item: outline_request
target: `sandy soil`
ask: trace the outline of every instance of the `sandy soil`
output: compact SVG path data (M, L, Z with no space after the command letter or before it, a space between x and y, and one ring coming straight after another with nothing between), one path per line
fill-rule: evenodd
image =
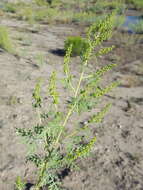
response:
M100 64L115 62L118 63L118 67L104 77L108 80L120 79L121 85L109 95L106 96L104 101L111 101L113 105L110 111L106 116L102 124L94 128L93 132L97 137L97 142L93 151L93 156L79 162L81 169L80 171L67 171L62 175L63 187L66 190L143 190L143 101L143 58L142 51L143 45L140 41L132 46L125 43L115 36L109 43L118 45L114 51L100 60ZM25 163L25 146L20 143L20 140L15 133L15 127L25 127L30 126L35 123L35 116L33 112L31 104L32 100L31 95L37 78L40 77L47 79L53 69L55 69L60 72L62 68L63 61L63 57L51 52L59 48L63 49L64 40L67 36L82 33L75 26L57 25L59 26L46 25L38 26L36 29L23 22L3 19L0 24L5 25L10 27L12 37L16 44L16 50L20 56L11 55L2 50L0 52L0 181L0 190L14 190L14 181L18 175L32 183L34 179L34 168L30 165ZM45 64L39 67L35 57L39 52L43 52L45 57ZM71 67L76 76L79 70L78 61L74 61Z

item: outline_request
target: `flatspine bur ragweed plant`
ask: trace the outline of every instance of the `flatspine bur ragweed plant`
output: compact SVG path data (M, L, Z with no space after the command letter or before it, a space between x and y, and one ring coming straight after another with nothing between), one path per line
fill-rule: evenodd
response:
M80 55L82 69L78 80L75 80L69 66L70 65L72 49L72 44L69 44L64 59L63 69L64 77L62 81L69 95L65 101L61 100L60 94L58 90L58 82L59 82L57 73L53 71L50 77L48 86L49 102L51 102L50 110L46 112L42 112L44 98L41 95L42 80L40 78L36 85L33 94L33 106L37 113L39 119L36 125L29 129L25 129L17 128L17 133L24 138L31 151L27 157L27 161L33 162L37 168L37 181L32 189L39 190L43 187L46 186L48 190L59 190L61 186L58 177L58 172L64 168L77 168L76 160L81 159L87 156L91 153L96 141L96 136L93 135L91 125L102 122L105 114L111 106L110 102L102 108L100 112L91 114L87 121L83 123L81 128L81 114L92 111L103 96L109 92L118 85L117 81L113 82L105 87L101 87L100 82L104 74L115 66L115 64L109 64L104 66L100 69L95 71L90 71L87 75L87 67L92 57L96 55L96 57L103 55L111 51L113 47L100 48L103 42L111 37L114 24L115 13L112 13L103 20L99 21L88 28L86 38L88 45ZM68 129L69 124L74 113L79 117L76 125L73 125L73 128ZM18 190L22 190L24 186L19 177L16 184ZM94 51L98 45L98 52ZM37 152L42 149L42 154ZM60 109L64 105L66 105L64 109Z

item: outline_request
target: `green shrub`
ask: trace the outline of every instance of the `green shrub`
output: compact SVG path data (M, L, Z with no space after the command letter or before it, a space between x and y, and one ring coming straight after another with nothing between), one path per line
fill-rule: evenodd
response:
M37 21L43 21L47 18L48 14L48 9L50 8L46 9L48 8L44 9L39 9L38 11L38 8L35 12L34 10L34 20Z
M121 27L122 25L125 21L126 17L123 15L117 15L115 18L115 22L114 27L117 28Z
M48 5L48 0L34 0L37 5L39 6L43 6Z
M143 0L126 0L126 3L130 3L137 9L143 9Z
M8 52L13 53L13 47L12 42L10 38L8 33L8 29L4 26L0 26L0 48L1 48L7 51Z
M64 23L69 23L73 20L74 14L73 10L64 10L60 12L58 12L58 17L56 18L57 22Z
M47 5L45 6L50 5L54 2L56 1L54 0L34 0L37 5L40 6L44 6Z
M106 11L106 13L110 11L108 10L112 10L117 9L118 14L124 13L123 12L125 9L125 5L122 1L122 4L120 1L116 0L113 1L101 0L102 1L98 1L94 4L90 4L92 5L86 8L87 12L100 13L105 14Z
M22 7L18 13L17 18L18 16L18 19L22 20L26 20L27 21L31 24L33 24L35 21L34 15L34 11L32 7L31 6L27 7L29 6L25 6L22 10Z
M66 52L68 48L71 44L72 46L72 53L71 51L72 56L80 55L84 53L87 49L89 46L88 42L86 40L79 36L70 36L72 37L68 37L66 41L65 39L65 43L64 48Z
M37 21L45 21L50 23L51 22L55 20L57 20L55 19L59 16L56 16L60 13L59 12L56 8L52 8L48 7L46 9L36 10L34 12L34 20Z
M91 12L78 12L80 13L75 13L73 16L72 21L74 22L83 23L87 23L92 24L96 22L98 19L100 17L95 14Z
M20 176L18 176L16 180L15 184L17 188L17 190L24 190L26 187L26 185L22 180Z
M4 11L12 13L16 13L17 9L16 5L13 3L6 3L3 9Z
M31 25L32 24L36 22L45 21L50 23L51 22L57 18L58 18L59 12L56 8L44 7L40 8L29 6L30 7L26 7L20 10L17 17L19 18L17 19L24 20L28 21Z

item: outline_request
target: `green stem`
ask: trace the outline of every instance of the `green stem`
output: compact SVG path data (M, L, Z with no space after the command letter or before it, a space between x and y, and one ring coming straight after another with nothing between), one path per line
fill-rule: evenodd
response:
M37 182L35 189L33 190L40 190L41 184L41 182L44 176L47 166L48 162L46 160L45 163L44 163L42 168L41 169L40 176L39 174L38 184ZM67 114L62 126L65 127L69 118L73 112L74 109L77 103L76 100L74 104L71 108L70 108ZM74 96L74 98L76 98L78 94L81 84L82 80L83 80L84 72L84 67L86 63L85 63L83 67L82 73L81 74L79 80ZM62 129L59 134L55 143L54 144L55 147L58 145L60 138L62 134Z
M75 96L74 97L76 98L81 84L84 74L84 67L83 70L80 76L79 82L78 83L77 88L75 92Z
M68 120L74 109L76 105L76 103L74 103L74 104L67 114L63 124L62 126L65 127L66 124ZM55 147L57 145L61 136L62 132L62 129L59 134L55 143Z
M67 114L62 126L65 127L69 118L73 112L74 109L77 103L76 101L75 101L74 105L70 108ZM82 73L81 73L77 87L75 93L74 98L76 98L78 94L81 84L82 80L83 80L84 72L84 67L86 63L85 63L83 67ZM56 145L54 146L58 145L59 140L62 134L62 130L61 130L54 145Z
M41 182L44 176L47 166L48 162L46 160L45 163L44 163L42 168L41 169L40 175L37 183L34 190L40 190L41 186Z
M75 90L71 82L69 82L69 84L74 93L75 93Z
M44 159L46 160L44 161L42 167L40 169L40 174L39 175L37 184L35 186L34 190L40 190L40 189L42 185L41 183L45 175L45 172L48 166L48 159ZM49 150L49 157L50 157L53 150L53 148L50 152Z
M45 172L48 166L48 159L45 159L45 160L40 170L40 172L39 176L38 181L34 189L35 190L40 190L40 189L42 185L41 183L45 175ZM53 150L52 149L49 153L49 157L50 156Z

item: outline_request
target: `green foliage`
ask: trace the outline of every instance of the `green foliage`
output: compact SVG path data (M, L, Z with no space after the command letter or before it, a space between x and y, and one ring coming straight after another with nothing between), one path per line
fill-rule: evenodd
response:
M134 33L141 34L143 34L143 20L142 20L138 21L138 22L134 24L130 24L130 27Z
M92 115L88 121L88 123L98 123L102 122L103 118L105 114L109 109L111 106L111 104L107 104L99 113Z
M33 10L33 14L34 20L39 22L40 21L50 22L49 23L51 22L57 18L57 15L59 15L59 13L57 9L55 8L46 7L46 8L39 9Z
M41 93L40 95L41 91L41 84L42 80L40 79L38 79L38 82L35 87L33 94L33 98L35 102L33 104L34 107L41 107L42 100L41 97Z
M57 77L56 76L56 72L53 72L50 77L49 82L49 87L48 91L49 89L49 94L50 94L53 100L53 104L58 104L59 102L59 98L58 93L56 89L57 89L56 86Z
M103 0L99 0L94 3L91 2L87 3L86 1L85 6L85 8L79 12L74 14L72 19L74 22L83 23L93 24L93 23L97 22L102 19L104 20L104 19L111 10L117 10L115 11L119 14L116 19L115 25L116 23L117 27L121 22L122 17L120 16L119 15L123 14L125 12L126 6L122 1L114 0L115 1L110 0L112 1Z
M35 56L36 62L36 63L39 67L43 65L44 65L45 61L46 61L45 57L43 53L39 53Z
M18 176L15 183L16 187L17 190L24 190L25 186L25 182L23 182L20 176Z
M78 1L72 0L69 2L68 0L64 0L64 2L60 0L34 0L30 2L20 2L22 1L15 3L16 2L5 3L3 10L7 12L15 13L13 16L16 18L28 21L30 24L34 24L36 22L47 22L45 23L59 22L64 23L75 22L87 24L91 24L98 21L100 19L104 19L107 14L112 10L116 9L119 14L122 14L126 8L124 3L121 1L115 0L109 1L103 0L97 1L93 4L92 0L81 0L83 1L79 0ZM77 6L79 10L77 13ZM98 14L101 13L101 15Z
M9 36L8 29L4 26L0 26L0 48L1 48L5 50L10 53L11 53L15 52L13 51L13 47L12 42Z
M127 18L123 15L118 15L117 17L116 15L114 27L117 28L121 27L124 22L125 22L125 18Z
M34 20L37 21L43 21L47 18L50 13L51 8L50 10L50 8L46 8L42 9L40 11L40 9L34 12Z
M39 6L43 6L48 4L48 1L44 0L34 0L35 3Z
M7 12L14 13L16 13L17 9L15 5L16 4L10 3L6 3L3 10Z
M39 6L46 6L51 5L55 2L57 1L53 0L34 0L35 3Z
M106 105L97 113L91 115L85 124L81 127L80 115L86 112L94 111L95 106L100 103L99 98L100 99L118 85L116 81L110 84L105 87L101 87L100 82L104 74L115 66L115 64L104 65L102 68L96 71L92 70L87 73L86 69L93 55L99 56L108 53L114 47L100 48L103 42L111 37L114 24L114 13L109 15L103 20L96 23L89 28L85 39L78 37L68 38L66 46L66 54L64 58L63 72L65 76L61 79L58 79L58 75L54 70L49 78L48 91L48 99L49 109L45 112L44 105L45 98L41 95L41 80L38 80L33 93L33 97L34 101L33 105L38 116L39 120L36 125L29 129L24 129L18 128L17 130L18 134L24 138L30 150L26 160L34 163L37 168L38 178L33 190L40 190L45 184L49 190L59 190L60 185L57 176L57 172L62 168L68 167L69 168L76 168L76 159L81 159L89 155L93 149L96 139L97 138L93 135L92 128L89 126L94 123L99 123L103 121L104 116L109 109L111 104ZM81 72L77 81L71 72L70 67L71 55L78 52L81 60ZM64 81L68 95L66 98L60 96L59 89L59 82ZM74 117L77 113L78 121L74 123ZM72 123L72 127L69 131L67 126Z
M126 3L130 3L131 4L137 9L142 9L143 7L143 1L141 0L126 0Z
M132 48L135 44L139 44L142 40L142 39L141 35L131 35L128 33L122 33L124 34L119 34L117 38L116 38L118 43L119 41L121 45L122 44L127 47L131 47L132 45Z
M35 21L34 11L32 7L30 6L25 6L27 7L23 7L23 9L20 9L18 13L18 19L19 19L22 20L20 19L28 21L30 24L33 24Z
M65 44L64 48L66 52L68 48L70 45L72 45L72 49L71 52L72 56L80 55L84 53L89 46L88 42L86 40L79 36L70 36L72 37L68 37L66 41L65 39Z
M102 89L102 88L97 87L96 91L93 93L93 96L97 98L101 97L109 92L114 88L118 86L120 84L118 82L114 82L112 83L108 86Z
M96 56L100 56L106 54L111 51L114 47L115 46L110 46L112 47L108 47L100 49L96 54Z
M91 12L87 12L83 11L85 12L79 12L74 14L72 20L74 22L83 23L87 23L91 24L94 23L100 19L101 19L105 16L104 15L100 16L98 16L95 14Z
M59 18L60 13L59 13L57 1L49 0L33 0L35 1L27 2L15 2L5 3L3 9L3 11L12 13L16 13L12 16L15 18L20 19L18 20L23 20L27 21L31 24L34 24L35 22L39 22L43 21L50 22L54 20L56 20L56 18ZM51 4L52 4L52 6L48 6Z
M58 19L59 11L58 13L58 9L55 8L45 7L40 8L40 9L36 7L31 7L33 6L29 5L18 11L18 19L25 20L29 22L30 24L34 24L36 22L49 22L49 23L55 20L56 20L57 17Z
M81 157L85 156L84 157L90 152L93 147L93 146L96 141L96 137L94 137L88 144L81 148L80 148L73 153L75 154L70 154L70 152L67 156L67 160L70 161L76 160L77 158Z
M119 13L122 13L125 9L125 4L122 2L118 0L113 0L109 1L105 0L99 0L101 1L97 1L95 4L91 4L91 6L87 7L87 11L89 12L98 13L103 13L101 14L106 13L108 13L110 9L111 10L117 9L118 14Z

